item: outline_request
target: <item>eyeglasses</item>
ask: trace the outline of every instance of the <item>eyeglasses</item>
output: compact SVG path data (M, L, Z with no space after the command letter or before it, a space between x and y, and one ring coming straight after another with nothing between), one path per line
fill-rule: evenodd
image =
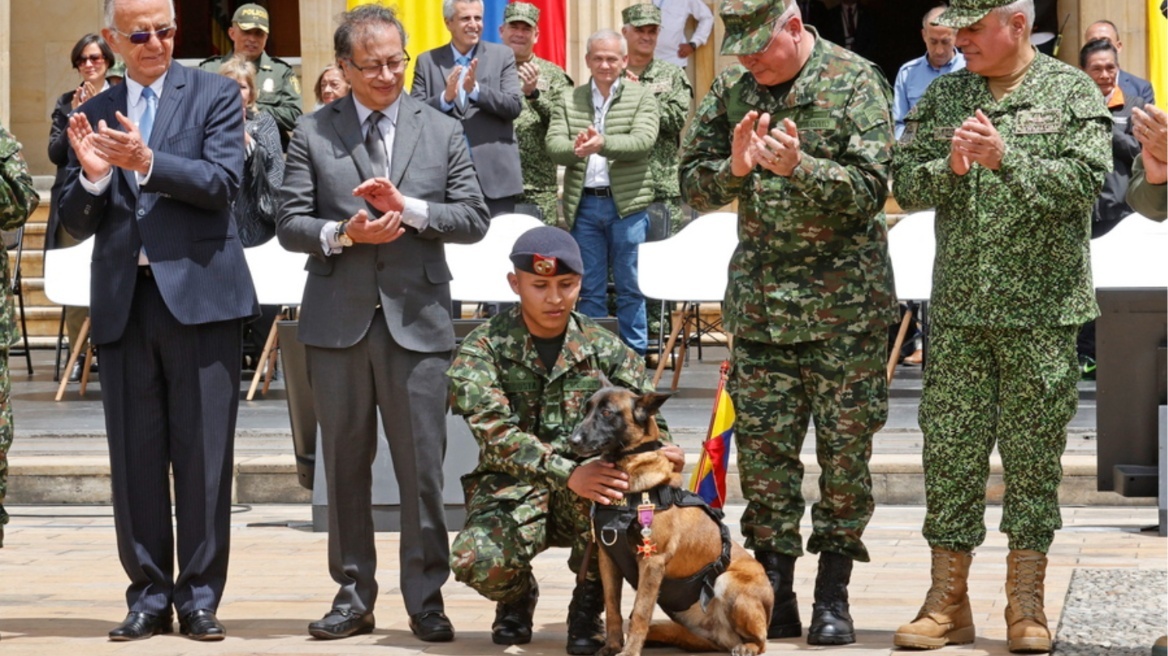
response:
M383 68L387 68L391 74L396 74L402 72L408 64L410 60L408 53L404 53L401 58L392 60L382 63L377 63L366 66L357 65L351 58L347 60L349 65L361 73L365 78L370 79L378 77Z
M130 33L126 33L113 28L114 32L126 38L134 45L142 45L148 43L152 36L156 36L160 41L165 41L174 37L177 28L174 26L167 26L154 31L142 31Z
M84 56L78 57L74 62L75 67L79 67L82 65L87 63L96 65L100 62L104 62L105 60L104 56L99 54L94 55Z

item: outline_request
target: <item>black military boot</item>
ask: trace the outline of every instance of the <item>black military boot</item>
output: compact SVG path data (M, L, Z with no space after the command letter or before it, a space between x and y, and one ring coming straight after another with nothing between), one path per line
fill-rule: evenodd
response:
M586 580L576 584L570 604L567 621L567 639L566 652L574 656L592 656L603 646L601 614L604 606L602 585L600 581Z
M495 644L504 645L515 645L529 643L532 637L533 616L539 594L538 585L533 575L528 573L527 591L515 600L507 603L501 602L497 603L496 615L492 628L492 640Z
M793 589L793 575L796 557L775 552L758 550L754 553L756 558L763 566L774 591L774 604L767 634L768 639L799 637L801 633L801 625L796 595Z
M809 645L833 645L850 644L856 642L853 621L850 615L847 590L854 561L848 556L833 552L821 552L818 573L815 586L813 612L807 639Z

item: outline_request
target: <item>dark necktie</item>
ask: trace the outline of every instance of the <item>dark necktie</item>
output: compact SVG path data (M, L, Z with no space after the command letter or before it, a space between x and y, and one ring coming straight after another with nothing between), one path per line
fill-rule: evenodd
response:
M369 156L374 175L388 177L388 159L383 136L380 126L380 121L384 115L378 111L373 111L366 121L365 147Z

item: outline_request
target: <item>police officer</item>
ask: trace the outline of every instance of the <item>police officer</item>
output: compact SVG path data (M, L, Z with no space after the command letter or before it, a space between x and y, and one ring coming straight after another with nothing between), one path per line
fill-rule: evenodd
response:
M281 59L268 55L265 50L270 30L269 11L256 4L243 4L235 11L228 34L233 43L233 51L221 57L211 57L200 62L199 69L217 73L221 65L233 56L240 55L255 65L257 72L258 108L270 114L275 118L281 133L282 144L286 149L290 134L302 113L300 83L291 66Z
M468 519L451 547L451 566L456 578L498 604L491 639L501 645L529 643L538 589L530 564L536 555L551 546L570 547L569 568L579 576L569 609L567 654L594 654L603 644L598 638L603 600L595 555L586 560L590 504L620 499L628 476L599 459L578 463L566 440L584 416L586 402L602 385L601 378L642 393L650 389L641 359L617 337L587 317L572 310L579 295L583 267L579 248L569 232L545 225L525 232L516 242L510 256L515 271L507 277L520 302L474 330L463 342L449 371L452 412L464 416L480 448L479 464L463 481ZM684 459L680 448L666 449L679 472Z
M899 628L893 642L901 647L932 648L974 641L974 628L966 581L974 549L984 541L985 484L995 443L1002 460L1005 483L1001 528L1009 537L1006 586L1007 648L1013 652L1050 651L1051 639L1042 605L1046 553L1061 522L1057 497L1067 425L1076 412L1078 369L1075 346L1079 325L1097 315L1089 258L1090 211L1112 162L1109 114L1095 85L1083 72L1034 50L1029 40L1035 14L1033 0L954 0L935 22L958 30L956 44L966 56L966 70L937 78L908 116L893 162L894 194L905 210L935 207L937 246L932 295L930 361L925 373L920 410L927 509L923 533L932 550L932 587L915 620Z
M682 227L682 219L678 173L678 152L683 128L688 117L693 96L692 88L684 70L679 66L654 57L662 19L661 10L652 3L633 4L622 11L623 26L622 33L628 44L628 63L625 76L646 86L657 100L659 117L658 138L650 154L649 175L654 193L653 202L664 204L668 209L670 220L670 232L674 233Z
M503 23L499 28L503 43L511 48L515 56L523 97L523 110L513 124L518 143L524 191L517 203L538 206L543 221L548 225L559 225L557 167L548 156L545 147L546 135L552 112L559 102L562 94L571 90L575 84L560 67L534 54L533 49L538 40L540 11L536 6L525 2L512 2L504 8Z
M747 543L769 574L777 593L768 638L800 636L802 630L792 582L796 558L804 553L799 528L804 509L800 452L810 418L814 419L822 496L812 509L813 532L806 549L820 554L814 609L807 637L809 644L848 644L856 639L846 594L854 560L870 560L861 538L874 508L868 464L874 435L888 416L884 368L887 326L896 315L883 209L893 135L888 84L875 65L824 39L803 21L795 0L723 0L720 10L726 29L722 55L737 55L739 64L722 71L703 100L683 145L680 168L682 198L698 210L713 210L737 200L739 245L731 261L722 318L734 337L728 386L737 414L738 467L748 505L740 523Z

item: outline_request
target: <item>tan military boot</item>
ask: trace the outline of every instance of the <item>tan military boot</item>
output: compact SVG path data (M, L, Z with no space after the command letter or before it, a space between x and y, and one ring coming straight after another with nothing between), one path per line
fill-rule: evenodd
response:
M969 600L967 580L973 554L969 552L956 552L934 547L932 551L932 583L924 603L914 621L899 628L894 636L894 645L913 649L935 649L950 644L966 644L974 642L975 632Z
M1010 652L1018 653L1047 652L1051 650L1051 636L1044 611L1044 581L1047 562L1046 555L1037 551L1023 550L1010 550L1007 559L1007 569L1006 592L1008 603L1005 613L1007 628L1007 645Z

